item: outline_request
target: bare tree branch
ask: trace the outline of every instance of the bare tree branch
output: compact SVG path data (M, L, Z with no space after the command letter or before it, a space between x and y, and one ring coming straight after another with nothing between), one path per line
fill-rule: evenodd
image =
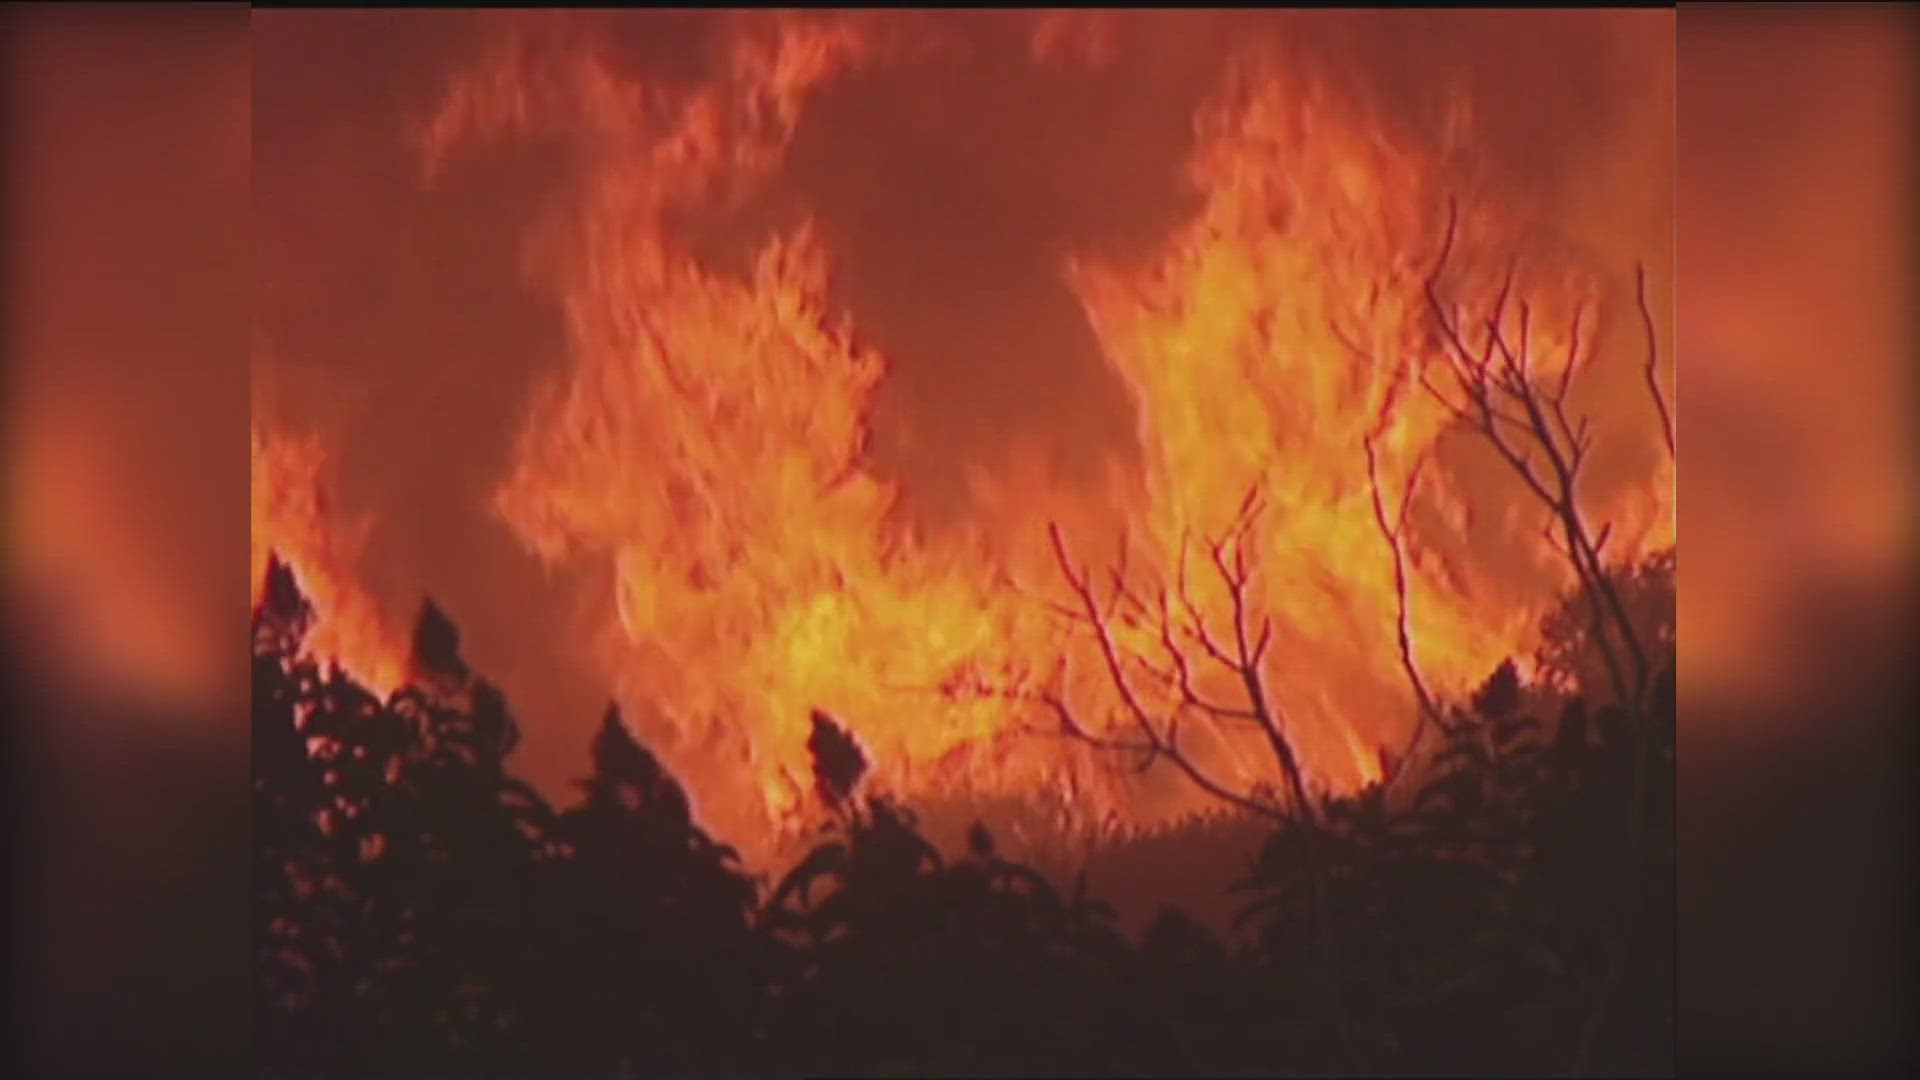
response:
M1575 315L1567 357L1555 386L1548 392L1535 383L1532 373L1530 312L1523 304L1518 354L1503 337L1500 315L1510 283L1503 284L1493 315L1486 320L1487 347L1498 352L1503 363L1497 372L1473 358L1439 294L1438 283L1454 244L1458 210L1450 203L1446 234L1426 287L1428 303L1446 347L1444 358L1466 406L1440 391L1423 373L1421 383L1450 414L1478 430L1549 510L1560 533L1555 547L1568 559L1587 603L1591 633L1605 663L1618 700L1633 718L1644 721L1650 684L1647 653L1603 561L1612 525L1591 534L1577 502L1579 477L1593 445L1588 417L1570 421L1566 404L1572 377L1581 360L1580 312ZM1671 457L1676 447L1673 418L1659 384L1656 334L1646 297L1644 265L1636 265L1636 301L1648 344L1643 374L1661 419L1663 438ZM1629 877L1637 871L1652 739L1642 737L1636 749L1627 816L1626 870ZM1611 933L1606 970L1596 986L1575 1067L1583 1069L1589 1047L1605 1016L1618 974L1627 931L1622 927ZM1521 425L1491 406L1496 392L1520 406L1525 415ZM1531 467L1530 456L1507 441L1510 428L1546 465L1545 475ZM1623 645L1632 664L1631 678L1622 668L1615 644ZM1376 481L1376 516L1387 529Z
M1211 713L1195 694L1159 724L1128 678L1120 649L1083 572L1075 570L1058 525L1049 525L1049 533L1062 574L1083 605L1116 693L1140 736L1138 741L1117 740L1097 735L1083 726L1059 693L1048 693L1043 699L1057 714L1066 730L1076 738L1096 748L1142 753L1148 760L1165 757L1192 781L1210 794L1244 810L1280 820L1286 816L1279 809L1246 793L1234 791L1199 767L1179 743L1178 719L1181 708L1194 707ZM1171 641L1171 630L1162 626L1162 641ZM1213 715L1233 715L1232 710Z
M1382 779L1389 784L1403 772L1429 724L1445 729L1444 718L1420 671L1415 657L1410 629L1410 598L1403 546L1403 532L1424 457L1419 460L1409 475L1394 519L1389 521L1379 479L1375 435L1369 434L1363 442L1370 482L1372 502L1376 523L1391 552L1397 605L1396 636L1402 667L1415 693L1420 709L1413 731L1404 747L1394 759L1394 775ZM1383 407L1382 424L1387 415Z
M1439 283L1455 240L1458 207L1450 203L1447 229L1440 254L1425 284L1425 294L1446 348L1444 355L1464 397L1479 411L1477 417L1463 409L1456 410L1447 396L1436 395L1441 403L1478 430L1541 502L1554 511L1563 533L1564 549L1588 598L1594 638L1601 651L1618 700L1635 708L1649 683L1645 652L1607 575L1603 560L1580 512L1577 497L1579 475L1592 444L1586 417L1575 427L1563 411L1570 376L1579 359L1577 330L1557 388L1544 394L1528 374L1533 362L1515 353L1501 331L1499 313L1506 303L1512 280L1505 281L1495 303L1495 315L1486 319L1487 337L1477 361L1439 294ZM1548 475L1542 475L1502 428L1504 422L1544 459ZM1524 418L1496 411L1491 401L1496 391L1513 400L1524 409ZM1616 654L1616 637L1626 646L1634 668L1630 679ZM1497 372L1484 357L1497 352L1502 362ZM1433 390L1431 380L1423 378L1423 385ZM1527 340L1532 341L1528 316Z
M1202 647L1210 658L1229 669L1233 669L1234 661L1214 639L1207 627L1205 619L1199 610L1188 587L1187 564L1188 537L1183 530L1177 561L1177 594L1189 621L1181 630Z
M1084 608L1115 691L1138 734L1138 740L1115 740L1087 730L1058 692L1044 698L1068 734L1092 747L1141 753L1143 768L1159 757L1168 759L1201 790L1233 807L1282 823L1304 823L1313 847L1304 865L1310 883L1334 1025L1343 1040L1348 1035L1339 950L1328 915L1322 844L1326 837L1280 712L1271 705L1263 680L1262 663L1274 633L1271 618L1262 618L1257 630L1251 627L1247 588L1253 576L1246 549L1246 533L1261 504L1258 480L1249 489L1227 533L1208 545L1213 564L1227 591L1232 621L1232 652L1217 641L1186 583L1187 535L1182 533L1178 562L1176 598L1189 620L1181 629L1240 682L1248 700L1245 708L1222 708L1202 698L1194 688L1190 664L1176 641L1171 600L1161 592L1159 640L1173 667L1168 675L1180 698L1159 724L1128 678L1120 649L1089 585L1087 574L1075 569L1057 523L1048 529L1062 574ZM1199 766L1179 743L1182 718L1196 712L1216 722L1226 719L1249 720L1260 729L1279 764L1295 808L1293 814L1273 801L1264 782L1245 792L1229 788Z
M1658 363L1657 337L1651 312L1646 298L1646 271L1643 263L1636 263L1636 301L1646 339L1647 352L1644 369L1644 375L1661 420L1663 436L1670 455L1678 455L1675 424L1659 382L1657 367Z

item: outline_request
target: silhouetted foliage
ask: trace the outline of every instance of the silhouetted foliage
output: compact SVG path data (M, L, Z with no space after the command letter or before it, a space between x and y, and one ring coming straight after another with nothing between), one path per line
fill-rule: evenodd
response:
M418 671L445 675L456 678L463 674L463 665L459 656L459 638L457 629L431 600L424 603L413 636L413 657Z
M545 1063L550 1070L563 1062L584 1076L708 1074L718 1067L743 1068L751 1062L755 1041L749 1031L716 1029L710 1018L723 1015L742 1025L760 1008L756 992L768 976L750 927L755 887L736 867L737 855L695 827L685 793L657 759L630 734L612 708L592 744L593 775L583 784L586 801L562 814L551 831L546 941L550 949L542 983L552 986L548 1022L568 1056Z
M822 801L831 807L840 807L850 800L867 768L867 761L855 738L824 712L815 709L811 715L812 730L807 745L812 760L816 791Z
M1637 635L1654 656L1661 659L1656 668L1673 664L1676 635L1675 600L1677 553L1672 547L1653 553L1636 562L1613 568L1607 577ZM1541 621L1542 646L1537 655L1538 681L1566 693L1582 693L1601 699L1606 682L1602 660L1591 640L1591 618L1584 595L1577 591L1570 594Z
M1509 660L1503 662L1474 695L1472 702L1472 712L1490 720L1498 721L1506 719L1519 707L1521 687L1514 664Z
M300 651L311 614L289 572L272 564L252 633L258 1042L262 1075L274 1077L557 1077L833 1075L1109 1075L1470 1074L1663 1072L1671 1060L1673 670L1667 661L1644 715L1587 701L1576 678L1523 680L1512 663L1498 667L1399 784L1317 801L1317 813L1272 826L1235 887L1239 927L1210 928L1181 911L1163 910L1134 942L1068 866L1053 880L1010 858L983 821L957 832L951 859L927 839L913 810L862 785L871 765L850 728L817 711L808 743L824 823L810 850L763 893L732 851L700 829L685 789L611 707L591 743L577 802L557 810L507 768L519 731L499 691L466 669L452 623L429 603L418 621L414 680L384 701ZM1254 819L1232 816L1113 839L1087 858L1111 878L1127 852L1155 874L1176 875L1202 837L1244 835ZM1582 671L1578 641L1549 643L1564 672Z

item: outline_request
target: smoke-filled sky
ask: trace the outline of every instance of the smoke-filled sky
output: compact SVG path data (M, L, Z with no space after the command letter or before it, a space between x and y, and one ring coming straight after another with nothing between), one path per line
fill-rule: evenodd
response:
M934 527L968 519L968 477L1038 451L1061 476L1091 480L1105 458L1137 455L1132 408L1063 269L1068 257L1126 262L1147 257L1196 211L1185 171L1201 109L1219 90L1231 53L1259 41L1381 114L1399 141L1440 154L1447 111L1463 99L1472 118L1472 141L1445 152L1448 177L1503 206L1542 258L1569 258L1618 280L1646 259L1658 319L1665 325L1672 237L1673 40L1671 12L1514 12L933 13L871 17L872 32L904 43L812 88L771 177L725 209L673 222L679 237L715 269L736 268L767 233L808 217L832 260L828 299L889 363L874 409L872 468L902 483L910 513ZM604 568L536 562L492 510L536 394L569 371L566 315L528 244L575 210L581 184L598 167L593 142L550 129L465 147L429 185L422 177L421 132L453 83L480 63L515 19L543 34L564 27L594 41L617 75L636 84L695 87L719 77L724 43L764 13L556 15L278 12L254 18L254 174L260 278L255 410L271 427L315 434L333 457L336 502L371 522L355 571L390 617L402 621L430 594L459 621L470 661L505 687L531 730L526 767L543 784L572 775L607 691L579 640L605 606Z

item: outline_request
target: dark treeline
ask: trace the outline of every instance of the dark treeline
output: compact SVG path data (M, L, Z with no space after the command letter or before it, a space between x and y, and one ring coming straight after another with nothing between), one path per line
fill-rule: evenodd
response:
M861 792L862 752L830 717L813 718L816 792L834 824L782 879L762 889L723 842L700 829L676 780L611 710L590 748L591 771L573 805L557 809L509 771L517 730L500 692L463 666L452 625L429 604L417 625L414 681L384 701L300 650L312 614L285 567L272 567L255 614L252 653L258 1057L263 1077L572 1078L852 1075L1421 1075L1658 1074L1672 1071L1673 744L1670 555L1634 576L1664 592L1667 658L1644 723L1572 686L1548 695L1502 668L1447 723L1430 753L1386 789L1324 800L1315 816L1275 825L1233 890L1245 934L1230 940L1171 910L1130 940L1103 901L1001 856L988 829L976 825L964 852L942 853L926 840L910 808Z

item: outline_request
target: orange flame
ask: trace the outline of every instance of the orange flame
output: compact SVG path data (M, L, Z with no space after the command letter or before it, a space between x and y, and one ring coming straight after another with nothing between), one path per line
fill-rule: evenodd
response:
M571 372L532 406L496 509L543 560L600 560L615 571L608 615L622 630L608 669L721 833L748 840L801 811L809 710L825 708L860 733L885 784L909 793L1070 791L1088 818L1189 813L1205 796L1129 779L1025 728L1035 711L1008 698L1066 669L1077 701L1112 701L1083 638L1064 630L1043 600L1061 593L1041 524L1069 515L1079 551L1105 544L1116 531L1087 495L1066 496L1039 471L980 485L996 522L1025 522L1017 542L917 534L895 514L899 489L866 461L867 418L887 364L826 301L830 254L805 224L767 240L741 275L713 270L677 241L669 222L679 207L730 198L775 166L811 91L866 55L873 42L846 23L794 18L736 35L718 82L692 89L644 85L603 61L590 36L515 37L454 87L420 140L429 181L473 140L561 130L589 149L575 207L532 245L532 266L565 304ZM1202 118L1190 172L1202 209L1146 266L1068 265L1109 361L1133 391L1145 472L1102 493L1125 525L1130 582L1145 596L1170 582L1186 541L1227 527L1257 480L1266 498L1247 535L1259 565L1252 598L1277 624L1267 681L1309 759L1329 784L1378 779L1378 746L1407 729L1411 701L1392 638L1397 602L1389 554L1373 517L1361 441L1376 435L1384 482L1397 491L1419 458L1440 459L1411 540L1411 630L1434 687L1455 693L1528 644L1532 623L1563 574L1520 601L1465 587L1501 569L1475 566L1446 533L1475 485L1446 453L1447 415L1410 383L1411 364L1435 348L1421 288L1442 224L1446 182L1430 159L1336 96L1271 64L1249 64ZM1534 351L1574 364L1567 328L1590 290L1556 282L1531 294ZM1272 771L1254 741L1220 730L1203 755L1226 778L1247 783ZM1510 235L1491 208L1470 205L1462 234L1495 253ZM1498 285L1486 266L1452 270L1454 291L1477 297ZM1209 617L1224 618L1228 600L1218 581L1194 580L1195 599Z
M257 423L251 428L251 580L256 593L263 583L269 555L277 556L293 573L316 616L304 646L315 658L334 662L375 693L384 696L402 684L407 670L406 654L382 618L376 603L358 586L353 569L368 521L339 515L332 507L326 491L327 455L318 440L264 432Z
M1133 387L1149 492L1138 519L1158 566L1173 566L1182 547L1225 530L1255 482L1266 506L1251 522L1246 544L1259 554L1256 599L1277 625L1268 684L1310 757L1365 781L1376 768L1357 742L1402 729L1411 701L1391 632L1398 611L1390 555L1373 516L1362 442L1375 432L1389 498L1445 431L1450 417L1411 381L1411 365L1434 349L1422 288L1444 220L1444 194L1429 163L1385 139L1381 127L1320 88L1262 64L1241 71L1200 126L1203 138L1189 170L1204 207L1155 264L1134 272L1076 263L1071 273L1109 358ZM1528 610L1488 610L1449 586L1438 560L1417 560L1409 613L1420 664L1436 689L1457 691L1525 644ZM1485 211L1472 216L1473 232L1486 237L1497 223ZM1221 618L1227 597L1213 587L1204 607Z

